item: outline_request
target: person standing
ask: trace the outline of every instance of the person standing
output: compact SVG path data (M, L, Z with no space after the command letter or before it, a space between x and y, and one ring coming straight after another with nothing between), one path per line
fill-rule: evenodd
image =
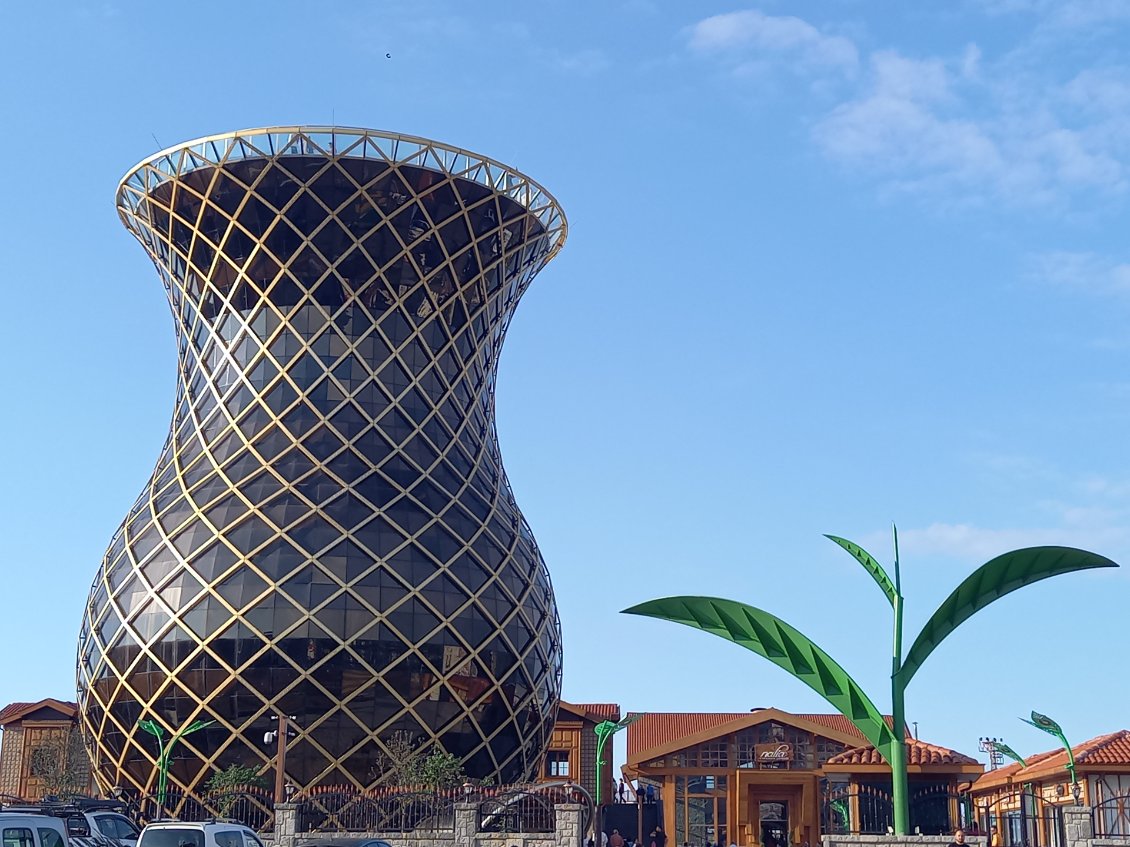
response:
M625 841L617 829L614 829L608 841L608 847L625 847Z

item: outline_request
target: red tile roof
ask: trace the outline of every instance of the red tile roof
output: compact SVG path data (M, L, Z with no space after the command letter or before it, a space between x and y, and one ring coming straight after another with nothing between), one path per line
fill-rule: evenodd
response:
M985 773L973 786L974 792L1015 781L1028 781L1053 775L1066 774L1068 759L1066 750L1060 748L1025 757L1027 766L1023 767L1017 763ZM1106 766L1113 765L1130 767L1130 730L1122 730L1098 736L1072 748L1078 770L1082 770L1087 765Z
M605 720L619 721L622 716L619 704L604 703L590 704L579 704L561 700L560 705L566 709L598 723Z
M78 709L77 703L66 701L59 701L52 698L48 698L43 700L34 702L18 702L9 704L0 710L0 727L14 722L33 712L43 708L52 708L74 717L77 713Z
M731 723L744 722L750 725L766 720L778 719L787 723L790 717L816 724L838 734L863 741L863 735L847 718L839 714L793 714L774 709L760 709L749 712L725 713L646 713L627 728L627 758L629 762L639 761L642 754L692 736L715 729L720 729ZM758 713L768 713L760 721L755 717ZM737 731L733 729L719 732Z
M977 760L953 750L908 737L906 744L908 765L980 765ZM830 758L826 764L833 765L881 765L886 763L873 745L866 745L847 750Z
M621 708L618 704L604 703L599 703L595 704L572 704L588 713L599 717L603 720L620 720L621 714Z

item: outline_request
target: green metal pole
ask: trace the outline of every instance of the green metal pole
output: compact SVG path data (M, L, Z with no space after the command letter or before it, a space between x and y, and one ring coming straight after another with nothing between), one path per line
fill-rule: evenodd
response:
M905 736L905 686L900 676L901 663L902 595L896 595L894 606L895 624L894 651L892 662L892 728L894 739L891 749L892 794L894 818L894 829L896 835L908 835L909 829L908 787Z
M908 789L905 736L905 683L901 676L902 661L903 599L901 592L901 580L897 528L894 527L894 547L895 593L893 599L894 624L891 679L892 687L892 727L894 738L891 748L892 798L894 818L894 830L896 835L907 835L909 831Z

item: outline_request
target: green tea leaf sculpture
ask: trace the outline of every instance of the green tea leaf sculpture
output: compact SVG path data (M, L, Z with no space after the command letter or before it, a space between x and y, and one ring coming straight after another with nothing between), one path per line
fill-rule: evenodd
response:
M995 600L1020 588L1051 577L1076 571L1104 567L1118 567L1112 560L1075 548L1049 546L1022 549L1003 554L989 561L964 580L939 607L926 624L907 654L901 668L903 685L909 682L919 667L936 646L960 624Z
M626 613L657 618L681 623L718 635L766 658L792 674L823 697L856 725L867 739L886 757L889 753L894 737L882 714L866 694L837 662L806 636L779 618L767 612L735 601L716 598L679 596L646 602L625 610Z
M889 728L876 705L836 661L803 634L769 612L736 601L709 597L679 596L648 601L626 609L625 613L672 621L709 632L763 656L811 687L849 719L891 766L895 834L907 835L909 822L905 737L905 688L917 670L938 644L964 621L995 600L1022 587L1053 576L1089 569L1119 567L1112 560L1080 549L1064 547L1036 547L1013 551L992 559L964 580L931 617L903 660L902 655L903 602L896 533L893 582L879 562L859 545L838 536L826 536L854 557L879 586L893 608L894 636L891 683L892 724Z

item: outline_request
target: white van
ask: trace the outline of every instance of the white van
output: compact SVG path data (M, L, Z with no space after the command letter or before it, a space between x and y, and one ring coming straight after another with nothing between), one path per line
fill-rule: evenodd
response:
M0 812L0 837L2 837L2 847L68 847L66 824L62 819L47 815L20 813Z

